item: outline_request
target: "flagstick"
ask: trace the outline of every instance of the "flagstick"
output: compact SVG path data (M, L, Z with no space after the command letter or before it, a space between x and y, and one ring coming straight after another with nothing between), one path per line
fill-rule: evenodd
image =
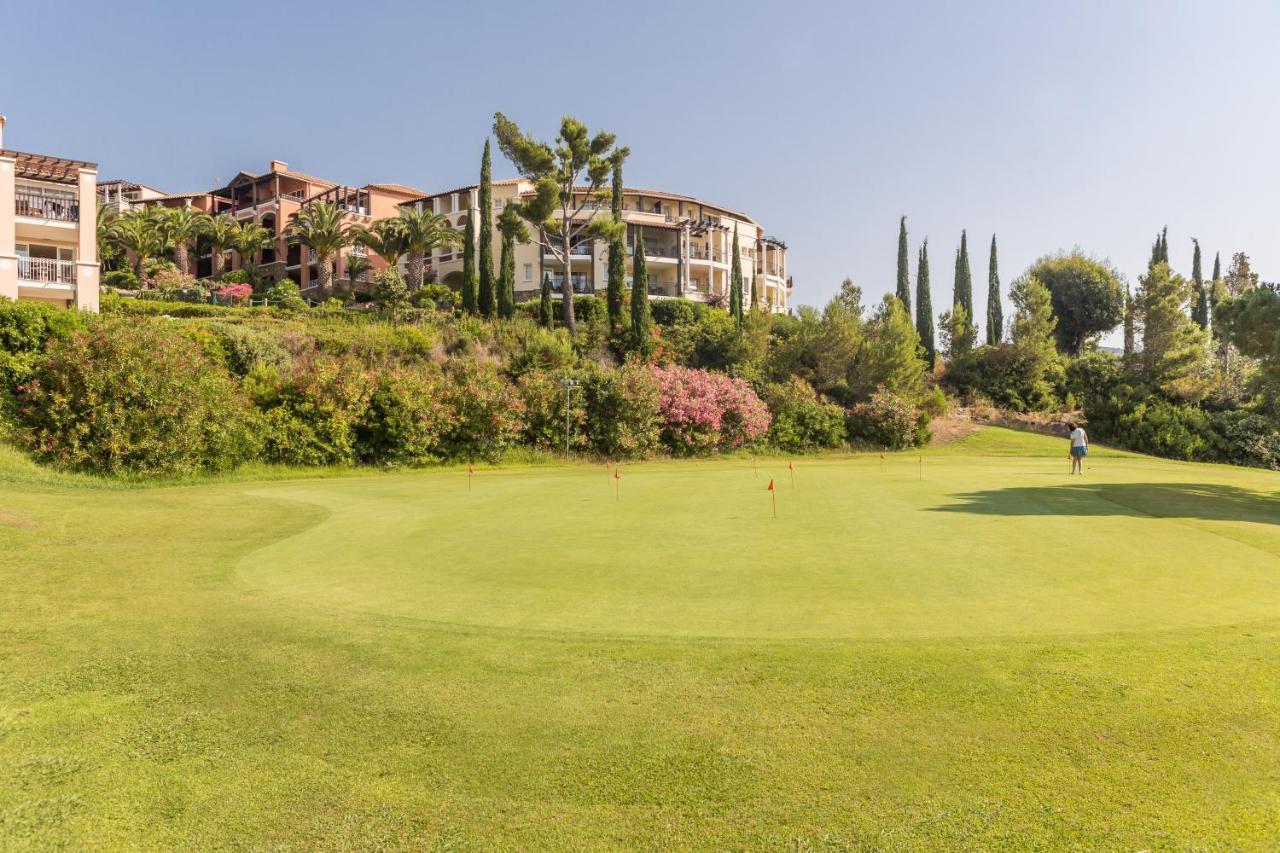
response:
M789 468L792 487L794 491L795 486L794 467L794 462L789 460Z
M620 476L619 472L615 469L614 473L615 489L615 500L620 500Z
M776 491L771 489L772 504L773 518L777 519L776 500Z
M881 452L880 457L880 470L883 474L884 466L885 454Z
M472 466L468 465L468 492L470 493L472 490L472 481L473 471Z

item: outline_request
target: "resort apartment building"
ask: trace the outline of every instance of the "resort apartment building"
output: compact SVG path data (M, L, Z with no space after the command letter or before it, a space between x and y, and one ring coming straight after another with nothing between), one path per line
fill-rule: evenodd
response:
M164 192L149 186L118 179L104 181L100 181L96 187L99 207L115 210L118 214L139 207L144 207L149 203L165 196Z
M422 191L397 184L369 184L359 187L352 187L292 170L283 161L271 160L265 173L240 172L225 186L209 191L181 194L164 194L144 200L144 204L193 207L213 215L225 213L243 223L252 222L259 224L275 237L275 246L261 251L252 259L264 276L276 280L291 278L306 293L318 280L315 255L303 247L288 244L286 234L291 217L306 206L321 202L331 203L345 211L349 222L354 225L367 225L378 219L397 216L400 204L422 196ZM205 277L212 274L212 258L207 248L192 254L192 276ZM342 251L337 259L336 282L348 284L347 257L367 254L362 246L354 246ZM226 269L234 269L242 265L244 260L229 251ZM370 254L368 258L373 271L386 267L382 259Z
M623 218L627 225L627 253L633 254L637 236L643 234L651 298L677 298L727 306L735 228L738 236L746 299L754 280L762 305L776 312L786 312L793 283L787 271L787 244L769 234L747 214L689 196L651 190L625 189ZM537 293L544 273L550 274L553 288L558 294L567 282L577 294L603 293L607 287L607 244L586 238L570 247L569 269L534 241L516 246L516 300L532 299ZM414 199L407 203L448 217L456 228L479 228L478 185L471 185ZM433 252L428 269L435 280L456 287L461 282L463 261L461 247ZM507 205L533 194L535 185L523 179L492 181L494 222ZM611 216L610 202L593 199L584 188L574 201L586 203L579 217ZM494 264L498 263L499 234L494 228Z
M93 163L7 149L4 142L5 118L0 115L0 298L35 300L96 311L99 304L99 266L96 241L97 166Z

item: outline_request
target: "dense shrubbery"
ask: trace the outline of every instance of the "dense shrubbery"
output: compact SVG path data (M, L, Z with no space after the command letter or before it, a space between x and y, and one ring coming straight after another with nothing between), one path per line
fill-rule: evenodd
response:
M840 406L822 401L814 390L801 379L793 378L788 382L768 384L764 390L764 398L772 415L768 436L769 443L783 450L799 452L839 447L844 443L846 435L845 412Z
M752 312L740 326L725 311L677 300L654 303L662 326L639 358L608 328L603 299L579 298L579 337L523 319L485 320L434 309L442 294L384 311L271 306L251 308L105 297L101 319L23 305L10 310L4 362L9 387L29 381L23 418L25 434L40 457L71 467L102 472L178 473L225 468L247 458L294 465L411 465L498 458L517 445L557 452L566 445L566 408L570 450L614 459L703 454L768 443L792 452L838 447L845 442L845 407L867 401L876 378L908 415L915 440L919 439L924 383L904 313L889 302L864 323L855 290L845 289L836 308L798 320ZM44 360L43 349L88 324L98 350L77 351L74 358L95 384L73 378L70 354ZM118 339L110 367L100 340L108 331ZM134 391L167 402L151 408L140 405ZM157 347L154 361L143 358L142 338ZM285 283L281 301L292 298L293 288ZM576 382L566 399L565 378ZM816 392L804 376L823 383ZM107 386L124 389L116 399Z
M196 343L159 325L106 319L54 343L33 377L19 389L18 417L23 435L36 457L58 465L113 474L187 474L228 469L255 455L258 441L255 414L231 378L205 357Z
M857 404L848 410L846 417L846 427L849 438L854 443L873 447L891 449L902 449L924 445L931 437L928 427L928 415L901 396L883 388L876 391L867 402Z

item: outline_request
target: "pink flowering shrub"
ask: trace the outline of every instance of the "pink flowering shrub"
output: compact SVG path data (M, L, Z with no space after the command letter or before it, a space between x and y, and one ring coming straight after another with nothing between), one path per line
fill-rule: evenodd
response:
M745 381L701 370L676 366L651 367L659 389L659 410L662 421L661 439L674 454L687 455L732 449L756 442L764 437L770 427L770 415L767 407Z
M177 291L188 290L196 287L196 281L193 276L181 272L173 266L166 266L157 270L148 282L150 288L165 293L171 293Z
M915 407L906 398L880 386L867 401L857 404L846 411L846 427L848 438L852 443L896 450L919 446L927 443L931 436L928 426L929 416Z
M240 305L246 304L253 291L252 285L241 283L234 283L232 284L227 284L217 288L215 292L218 296L228 300L235 304Z

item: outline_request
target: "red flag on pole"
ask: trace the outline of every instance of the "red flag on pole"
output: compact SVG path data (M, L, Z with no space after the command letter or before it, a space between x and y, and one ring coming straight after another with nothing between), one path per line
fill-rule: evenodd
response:
M776 493L773 479L770 479L767 489L771 495L773 517L777 518L776 505Z
M620 474L619 470L615 468L613 472L613 477L615 481L615 499L620 500Z
M788 467L790 474L791 483L793 490L795 486L794 468L794 464L793 460L789 460Z
M774 483L773 479L770 479L767 489L770 491L774 491Z
M471 465L468 465L467 474L468 472L468 491L471 492L472 477L473 473L473 469Z

